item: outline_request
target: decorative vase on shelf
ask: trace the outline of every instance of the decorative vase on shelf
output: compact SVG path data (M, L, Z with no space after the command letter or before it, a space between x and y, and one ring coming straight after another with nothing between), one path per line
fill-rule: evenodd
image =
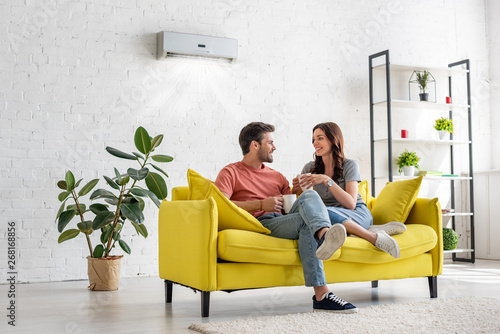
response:
M403 172L404 176L414 176L415 174L415 166L403 166Z
M419 94L420 100L421 101L428 101L428 98L429 94L427 93L421 93Z
M442 140L447 139L448 133L448 131L444 130L440 130L438 131L439 137L439 139Z

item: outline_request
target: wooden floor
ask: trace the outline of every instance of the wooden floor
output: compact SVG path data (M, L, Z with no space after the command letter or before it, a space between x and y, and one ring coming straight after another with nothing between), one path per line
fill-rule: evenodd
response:
M2 314L0 328L1 333L190 333L188 326L192 323L224 321L243 318L303 312L310 312L312 308L312 289L304 287L277 288L235 292L231 293L217 292L211 294L210 318L200 318L200 295L187 288L174 285L173 304L164 304L164 282L156 277L122 278L119 290L111 292L92 292L87 290L87 281L48 283L20 284L16 286L16 328L9 326L6 317L8 304L7 285L0 285L0 295ZM479 260L474 264L447 261L445 263L443 275L438 278L438 298L449 298L459 296L487 296L500 299L500 261L491 261ZM428 283L426 278L380 281L378 288L372 290L370 282L334 284L330 286L335 293L361 309L376 304L399 303L429 299Z

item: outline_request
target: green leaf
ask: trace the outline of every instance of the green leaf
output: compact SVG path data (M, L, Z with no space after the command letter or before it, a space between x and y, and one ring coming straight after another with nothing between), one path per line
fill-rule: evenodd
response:
M146 158L141 154L136 152L133 152L134 155L139 158L143 160Z
M110 226L105 226L103 229L103 233L101 235L101 242L104 244L106 244L109 239L109 238L113 232L113 228Z
M141 188L135 187L131 189L130 190L131 194L132 194L136 196L143 197L147 197L148 195L147 191Z
M58 225L58 231L61 233L69 222L75 217L76 213L76 211L74 210L67 210L63 212L62 212L59 218Z
M120 246L127 254L131 254L131 250L127 243L125 241L121 240L118 241Z
M61 180L57 182L57 185L60 189L65 190L67 189L67 186L65 181L63 180Z
M75 184L75 180L74 176L71 171L68 171L65 176L65 180L67 188L67 191L69 191L73 190Z
M149 172L149 173L145 180L147 186L149 190L153 192L159 199L164 199L168 196L167 190L167 186L163 178L158 174L153 172Z
M120 188L118 184L110 178L106 176L103 176L106 181L108 184L109 185L113 188L117 190L120 190Z
M59 209L56 216L56 222L57 220L60 216L62 212L63 212L65 207L65 203L67 199L65 200L64 200Z
M82 232L88 234L92 232L92 224L93 222L89 220L83 222L81 222L77 224L78 229Z
M68 197L71 193L70 191L64 191L66 192L61 192L58 196L59 201L61 201L61 202L67 199Z
M90 192L97 184L99 181L99 179L94 179L90 181L78 192L78 196L83 196Z
M152 191L140 188L142 190L147 193L147 194L150 198L155 204L158 208L160 207L161 203L159 199L157 197Z
M142 127L139 127L136 131L135 133L134 140L136 148L142 153L144 154L148 154L150 152L151 148L151 139L149 135L146 130Z
M103 256L104 252L104 246L101 244L100 244L96 246L93 252L92 258L101 258Z
M149 170L148 168L142 168L138 170L136 169L130 168L127 170L127 174L133 179L137 181L139 181L147 177Z
M124 186L122 185L126 185L130 180L130 177L128 175L124 176L119 182L119 185Z
M116 214L110 211L106 211L108 212L102 212L98 213L94 219L92 227L94 230L98 230L102 227L107 225L113 221L115 215Z
M114 148L108 146L108 147L105 148L107 152L114 156L125 159L132 160L137 160L137 157L133 155L123 152Z
M76 229L69 229L61 234L58 239L58 243L61 243L68 240L75 238L80 232L80 230Z
M78 180L75 184L74 188L77 188L80 184L83 179L79 179L81 180Z
M168 174L159 167L153 164L149 163L149 165L150 165L158 171L165 175L167 177L169 177Z
M173 161L174 158L170 156L166 155L154 155L150 157L157 162L169 162Z
M122 203L121 208L120 206L121 214L124 216L129 219L129 220L138 224L140 224L144 221L144 217L143 213L140 208L140 206L138 202L135 202L131 203Z
M151 149L152 151L161 144L162 141L164 137L161 133L160 135L158 135L151 140L152 149Z
M138 234L142 235L145 238L147 238L148 234L146 227L144 224L137 224L133 222L132 223L132 224L136 230Z
M75 204L71 204L73 205L68 205L67 209L69 210L73 210L77 211L77 205ZM81 203L79 204L81 212L82 213L84 213L86 210L86 205Z
M115 198L116 200L116 196L111 192L107 190L103 189L99 189L95 191L94 191L90 197L91 200L104 197L105 198Z
M89 209L95 214L97 215L99 213L103 211L109 211L107 206L103 204L99 203L95 203L95 204L90 205Z
M117 168L114 168L114 170L117 181L120 181L122 177Z
M104 199L105 201L106 202L112 205L116 205L114 206L118 205L119 200L117 199L119 198L108 198L110 197Z

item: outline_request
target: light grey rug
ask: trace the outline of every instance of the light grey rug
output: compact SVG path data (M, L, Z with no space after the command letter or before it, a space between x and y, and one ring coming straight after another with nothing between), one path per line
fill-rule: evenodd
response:
M260 334L291 333L371 333L434 333L500 333L500 300L486 297L462 297L458 298L440 299L400 304L375 305L359 309L357 314L337 314L322 312L299 313L280 316L274 316L201 324L192 324L189 328L198 332L208 334L216 334L256 333Z

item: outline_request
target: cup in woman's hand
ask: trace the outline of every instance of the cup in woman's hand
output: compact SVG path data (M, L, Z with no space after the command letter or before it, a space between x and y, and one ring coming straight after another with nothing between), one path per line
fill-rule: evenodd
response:
M310 173L305 173L307 174L302 174L298 175L299 183L301 187L302 191L306 191L312 188L312 184L308 183L309 184L303 183L305 182L304 179L308 176L312 174Z
M288 195L283 195L283 199L284 203L283 208L285 213L288 214L292 207L296 199L296 194L286 194Z

